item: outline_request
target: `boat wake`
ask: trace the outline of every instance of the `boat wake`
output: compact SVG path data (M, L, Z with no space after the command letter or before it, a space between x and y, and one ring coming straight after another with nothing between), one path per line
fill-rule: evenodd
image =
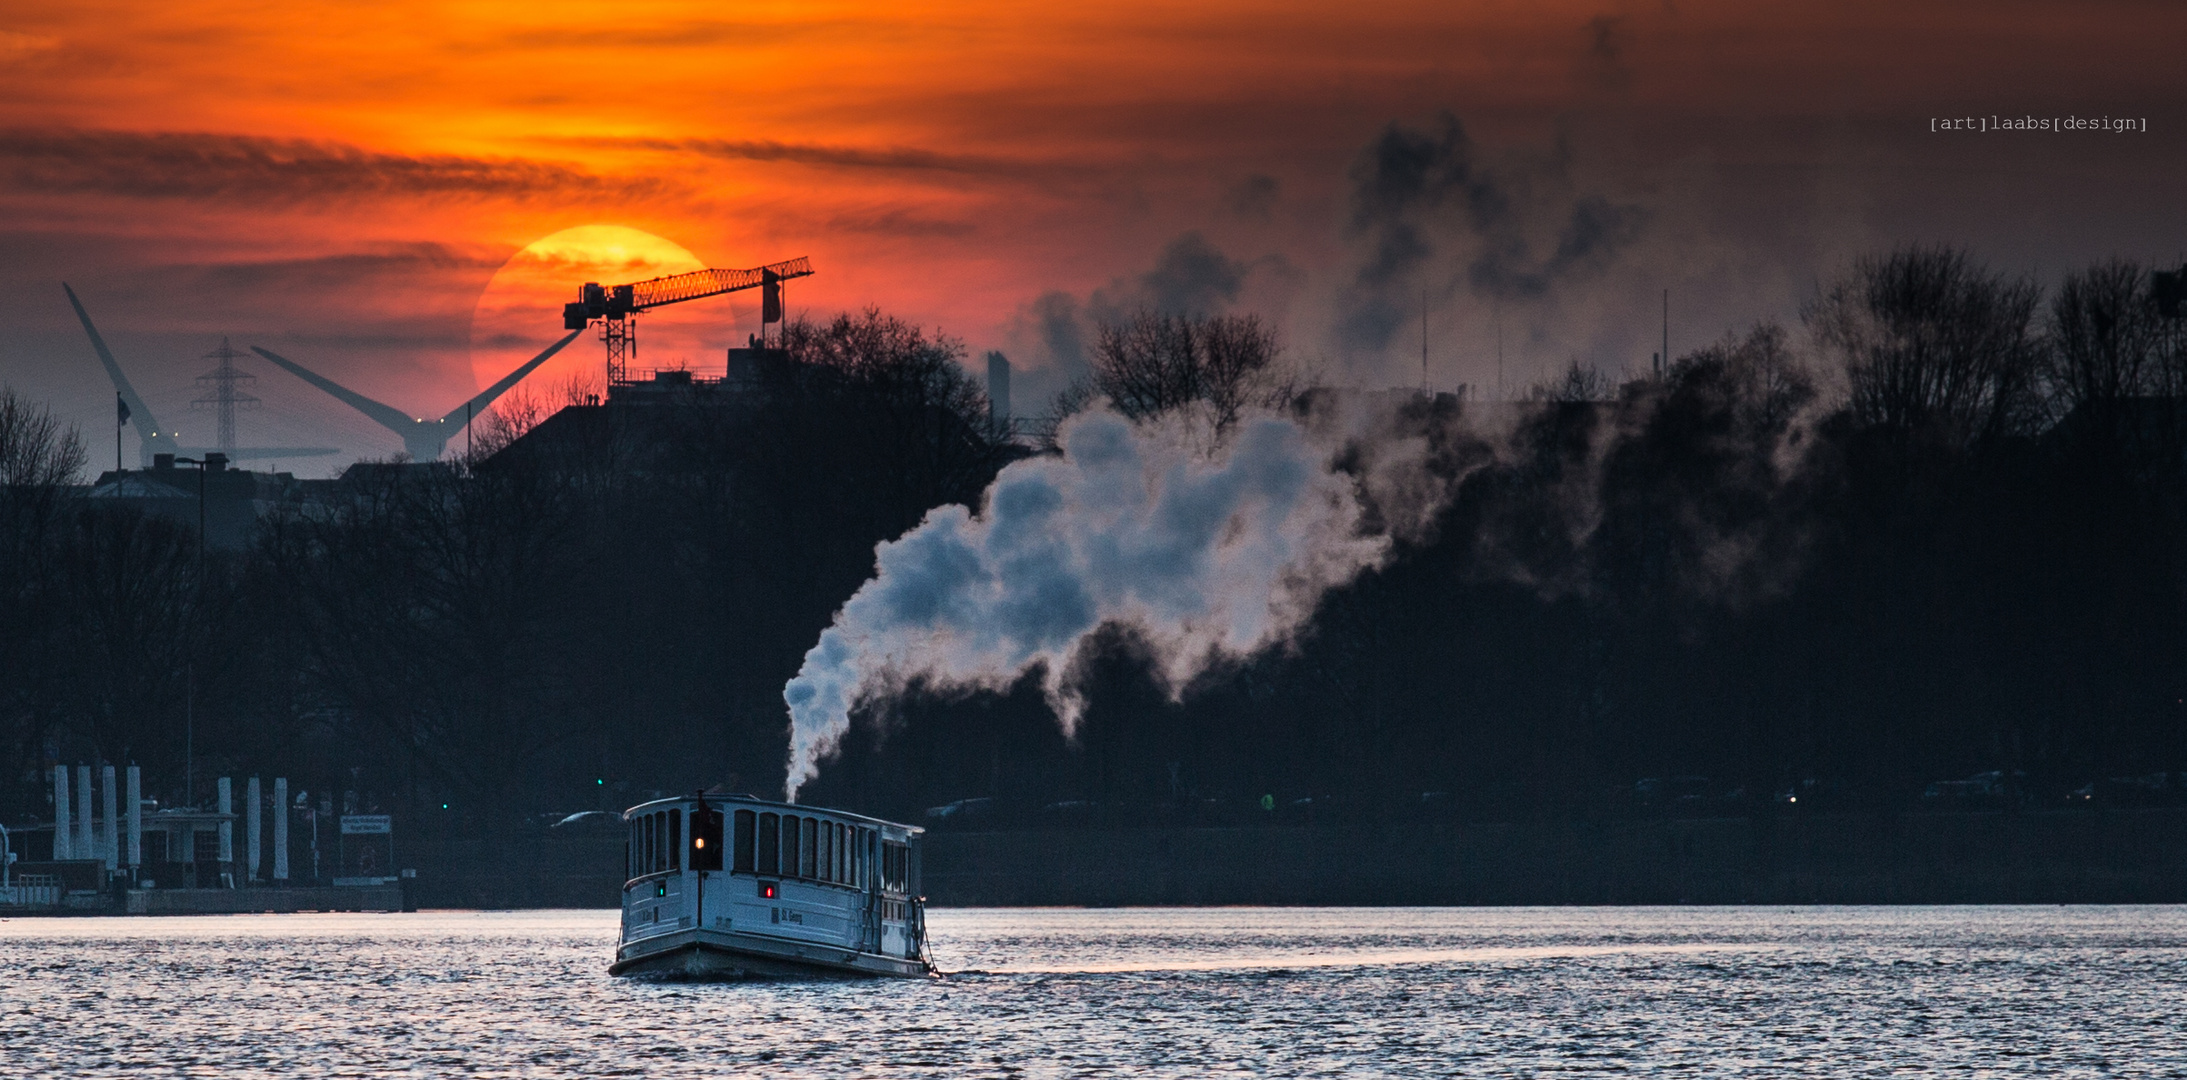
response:
M1277 972L1293 969L1359 968L1431 964L1484 964L1626 955L1667 955L1772 951L1785 947L1774 943L1697 943L1689 944L1630 944L1402 950L1370 952L1317 953L1215 958L1156 957L1096 963L1012 963L942 972L944 978L1002 977L1028 975L1095 975L1133 973L1248 971Z

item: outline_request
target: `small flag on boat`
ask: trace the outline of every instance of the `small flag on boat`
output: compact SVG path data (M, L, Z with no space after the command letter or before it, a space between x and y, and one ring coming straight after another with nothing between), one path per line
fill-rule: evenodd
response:
M131 414L126 402L117 390L117 426L128 423Z

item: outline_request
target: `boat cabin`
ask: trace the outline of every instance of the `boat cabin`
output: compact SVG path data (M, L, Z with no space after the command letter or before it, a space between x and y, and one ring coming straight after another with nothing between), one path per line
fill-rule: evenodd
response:
M814 973L923 974L927 971L917 841L923 829L839 811L759 800L750 796L690 796L649 801L624 812L627 837L622 932L615 971L735 976Z

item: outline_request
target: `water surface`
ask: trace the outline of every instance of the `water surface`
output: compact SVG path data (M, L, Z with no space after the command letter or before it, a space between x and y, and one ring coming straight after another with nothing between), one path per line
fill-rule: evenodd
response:
M1876 1076L1928 1071L2009 1076L2187 1076L2187 907L1942 907L1928 908L1243 909L939 910L929 916L938 961L958 974L943 980L706 985L644 983L606 977L617 919L613 911L0 920L0 1074L40 1076L925 1077L1252 1076Z

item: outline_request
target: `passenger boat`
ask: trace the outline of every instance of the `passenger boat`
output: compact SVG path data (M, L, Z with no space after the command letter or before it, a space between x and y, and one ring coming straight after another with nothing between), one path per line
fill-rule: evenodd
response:
M610 974L722 979L835 975L911 977L934 973L926 948L923 899L919 894L919 828L837 811L759 800L748 795L696 795L645 802L624 812L628 841L620 942Z

